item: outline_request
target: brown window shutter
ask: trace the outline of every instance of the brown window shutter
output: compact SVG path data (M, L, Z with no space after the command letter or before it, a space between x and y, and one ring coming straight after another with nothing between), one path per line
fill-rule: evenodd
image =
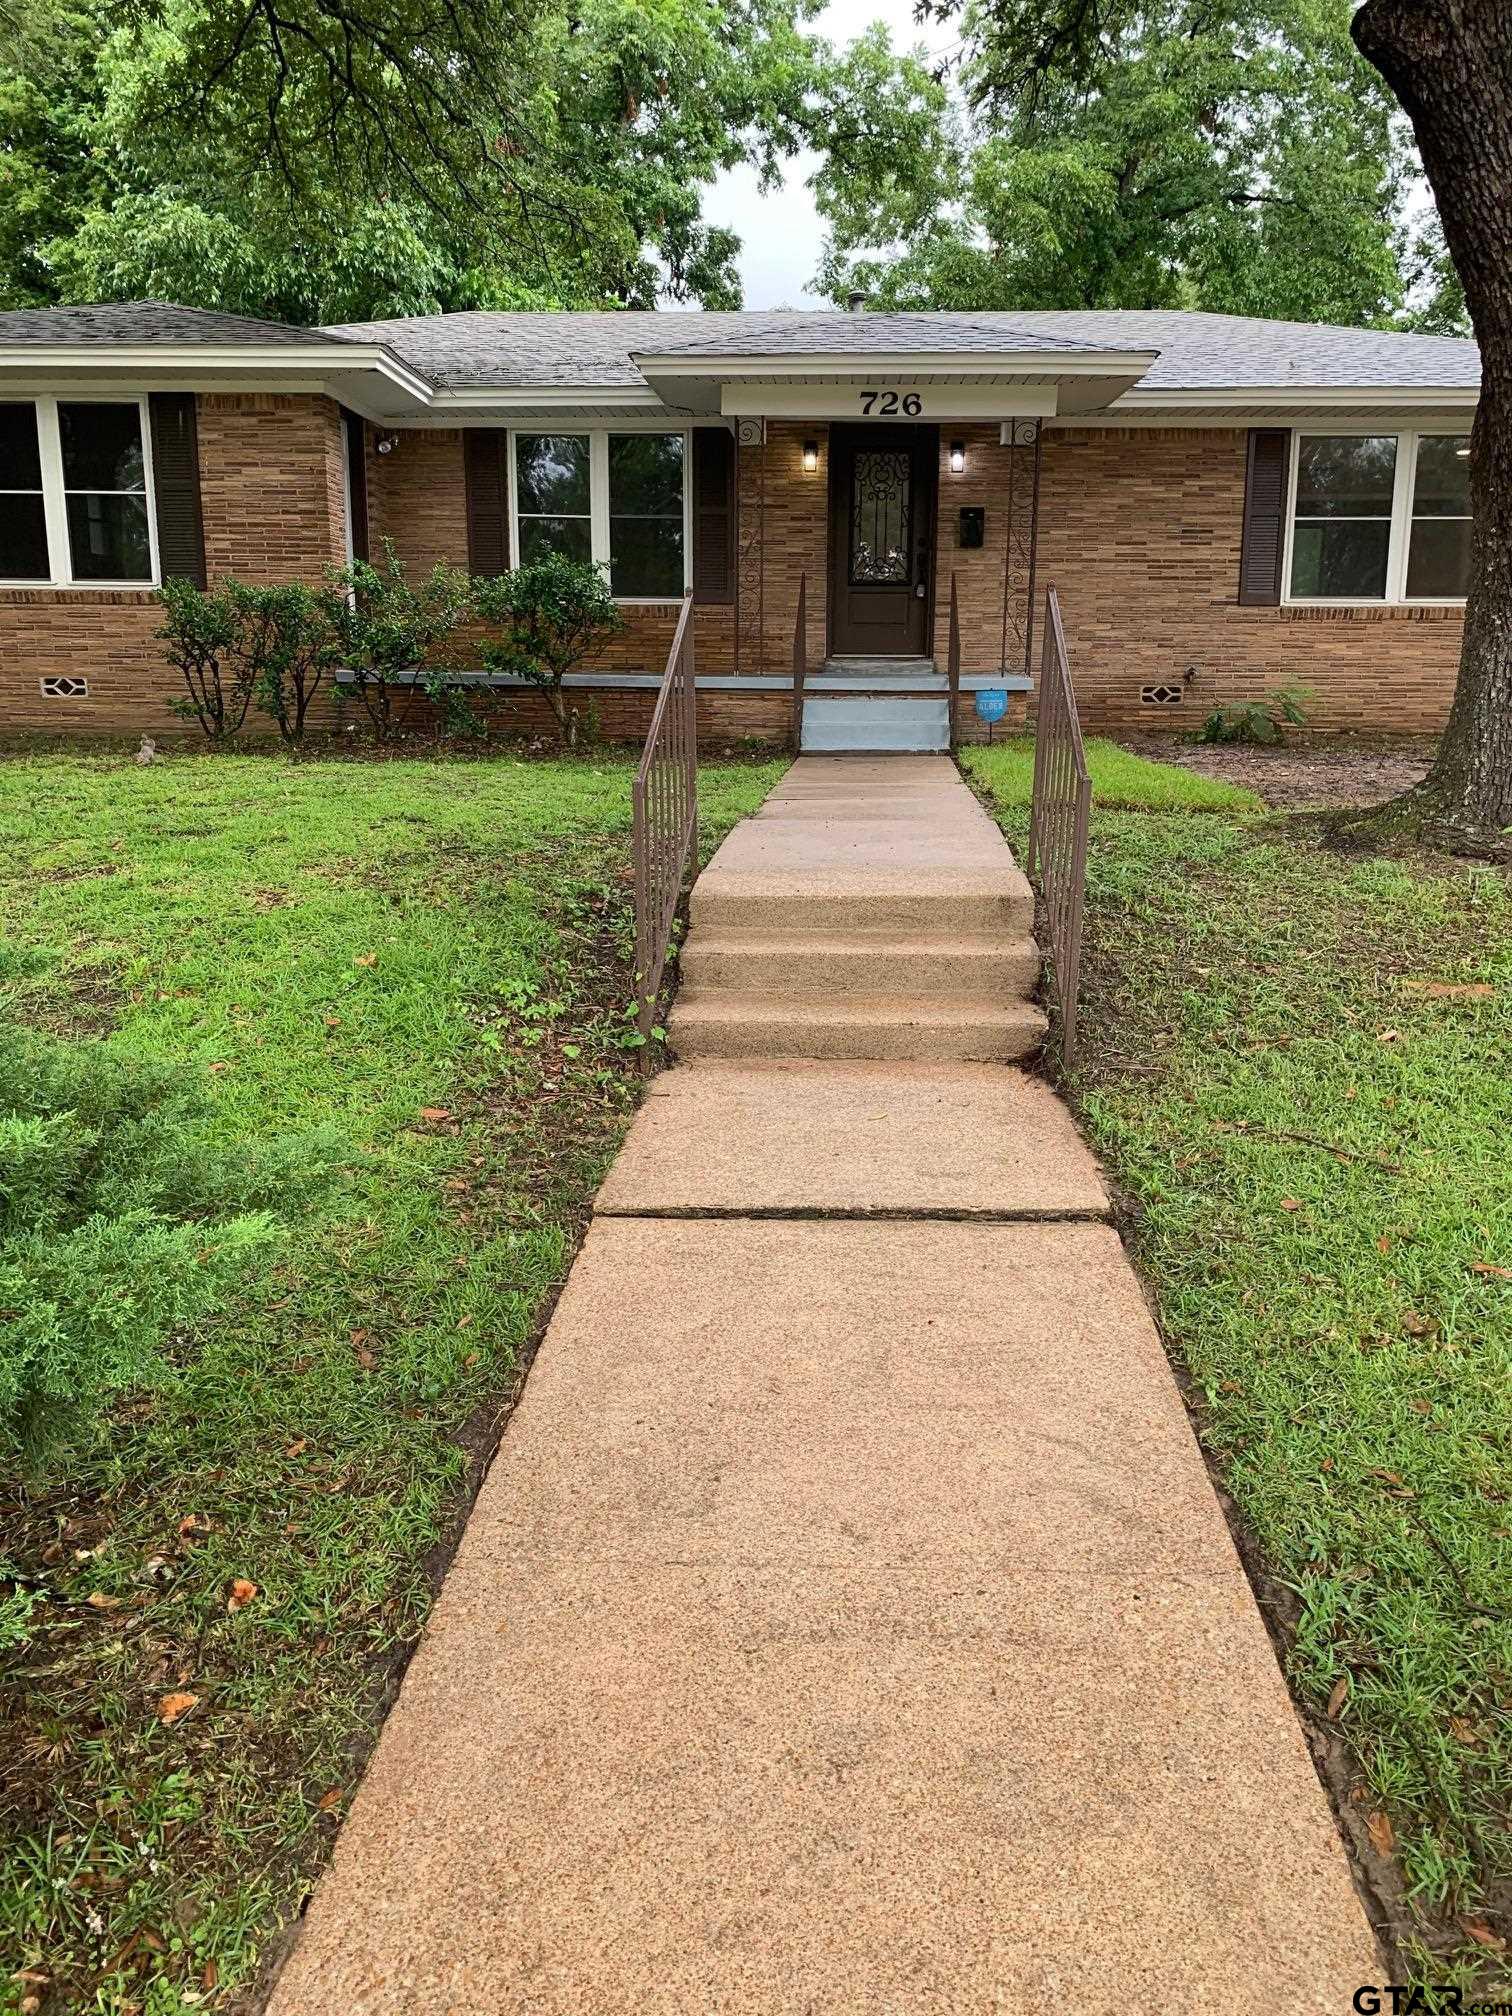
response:
M507 518L507 488L504 459L508 436L505 429L471 428L464 430L464 452L469 570L478 576L495 577L509 570L509 549Z
M693 431L692 511L692 581L695 601L708 604L730 604L735 598L734 440L725 428L698 428Z
M159 564L162 579L186 578L203 589L207 584L206 561L197 440L196 399L194 393L151 393L149 407Z
M347 462L351 545L354 560L366 561L370 560L370 542L366 455L366 428L361 416L342 407L342 421L345 432Z
M1238 602L1242 605L1276 605L1280 600L1291 435L1288 429L1254 429L1249 432Z

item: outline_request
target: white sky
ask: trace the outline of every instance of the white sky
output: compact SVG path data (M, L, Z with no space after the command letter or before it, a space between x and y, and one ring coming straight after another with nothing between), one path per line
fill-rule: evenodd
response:
M787 165L784 188L765 197L759 193L755 173L745 166L720 176L704 200L705 221L734 229L744 241L739 263L747 309L826 306L806 289L819 264L824 232L805 182L818 163L815 155L804 153ZM934 50L959 43L960 28L950 23L921 28L913 21L912 0L831 0L813 23L813 31L840 45L852 40L879 18L890 26L894 47L908 48L920 42Z

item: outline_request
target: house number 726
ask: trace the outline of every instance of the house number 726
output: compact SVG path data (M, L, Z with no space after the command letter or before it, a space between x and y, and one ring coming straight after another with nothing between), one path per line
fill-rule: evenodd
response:
M869 416L875 414L881 417L893 417L901 413L909 417L916 417L922 412L921 396L915 392L901 394L895 390L864 390L859 395L863 413Z

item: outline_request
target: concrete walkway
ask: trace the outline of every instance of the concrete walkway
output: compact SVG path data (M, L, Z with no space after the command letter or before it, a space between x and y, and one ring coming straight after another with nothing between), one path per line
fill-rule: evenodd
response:
M1326 1802L1092 1160L1047 1088L1001 1065L718 1059L658 1078L615 1169L272 2007L273 2016L482 2016L482 2012L1044 2012L1334 2016L1360 1983L1384 1978ZM862 770L804 759L794 785L853 787ZM886 819L887 770L870 764L860 799ZM720 907L722 851L700 887ZM725 844L745 877L750 828Z

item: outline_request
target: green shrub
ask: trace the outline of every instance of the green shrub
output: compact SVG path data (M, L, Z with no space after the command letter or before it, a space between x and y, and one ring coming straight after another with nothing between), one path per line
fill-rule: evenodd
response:
M254 586L231 578L224 586L234 618L233 652L240 676L251 689L256 706L274 720L285 744L296 748L303 740L309 708L339 654L336 611L343 606L335 593L312 588L301 582Z
M566 704L562 679L624 624L602 569L589 563L551 555L500 576L474 582L475 607L481 620L504 634L482 647L482 660L491 672L521 676L539 687L547 698L564 744L572 748L578 740L579 721L576 709Z
M204 1099L164 1066L116 1056L102 1043L67 1044L29 1032L0 1030L0 1461L18 1457L34 1466L63 1442L81 1439L113 1398L170 1377L169 1350L220 1309L280 1235L271 1211L248 1207L277 1194L282 1172L230 1156L219 1167L212 1143L213 1119Z
M1198 738L1204 743L1229 744L1276 745L1284 741L1286 726L1304 726L1307 719L1305 703L1313 698L1311 688L1288 685L1256 701L1224 703L1214 708L1204 722Z
M353 675L350 688L338 687L338 693L355 692L378 739L385 742L403 730L421 693L439 704L449 723L458 690L444 655L452 639L471 614L473 585L466 571L439 565L418 585L409 581L390 541L385 541L382 569L360 560L332 579L340 596L334 618L342 666Z
M164 655L185 681L186 697L169 702L172 711L184 719L197 719L207 737L216 742L227 740L241 729L252 700L252 688L234 654L237 617L223 585L212 591L202 590L187 578L168 578L154 594L165 615L154 636L165 645Z

